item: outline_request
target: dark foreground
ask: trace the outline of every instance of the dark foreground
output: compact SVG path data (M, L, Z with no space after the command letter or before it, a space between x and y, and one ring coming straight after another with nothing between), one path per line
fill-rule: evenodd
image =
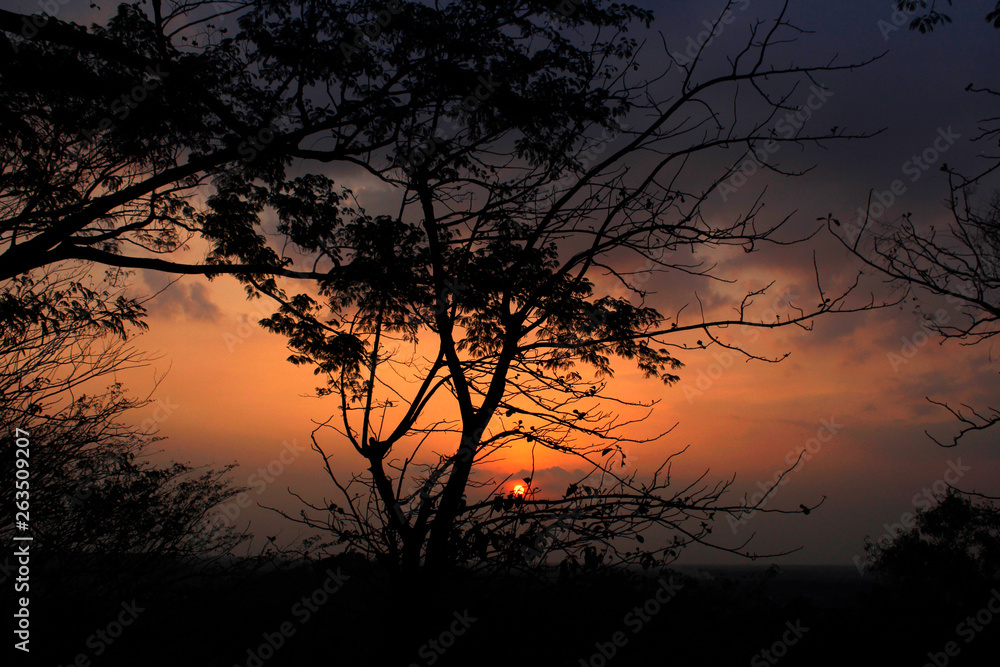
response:
M884 587L862 578L854 568L681 568L651 575L589 575L562 582L462 574L440 580L399 583L356 562L329 561L284 569L187 581L154 592L125 583L98 596L84 584L65 582L51 586L32 609L31 662L18 653L15 664L222 667L380 665L405 667L494 666L610 667L677 665L993 665L1000 645L1000 588L989 583L954 585L931 571L922 585Z

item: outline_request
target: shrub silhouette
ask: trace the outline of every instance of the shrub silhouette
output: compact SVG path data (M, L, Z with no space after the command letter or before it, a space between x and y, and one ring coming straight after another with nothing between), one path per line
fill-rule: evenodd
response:
M925 586L932 580L944 588L956 585L971 586L1000 578L1000 509L988 501L976 502L968 495L953 491L942 497L937 505L918 513L913 527L885 544L866 538L865 551L870 570L885 583L907 586Z

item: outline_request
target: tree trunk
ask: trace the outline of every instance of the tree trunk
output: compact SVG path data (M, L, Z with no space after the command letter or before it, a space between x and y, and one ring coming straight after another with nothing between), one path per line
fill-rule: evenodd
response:
M461 501L464 496L472 465L482 431L478 430L471 433L464 433L451 474L441 495L436 514L431 526L427 552L427 567L435 571L447 570L455 565L454 545L451 540L452 534L459 511Z

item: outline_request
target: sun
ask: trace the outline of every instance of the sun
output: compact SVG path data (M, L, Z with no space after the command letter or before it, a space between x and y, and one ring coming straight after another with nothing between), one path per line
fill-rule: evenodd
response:
M515 485L512 491L513 495L518 496L524 496L527 490L525 485L520 483Z

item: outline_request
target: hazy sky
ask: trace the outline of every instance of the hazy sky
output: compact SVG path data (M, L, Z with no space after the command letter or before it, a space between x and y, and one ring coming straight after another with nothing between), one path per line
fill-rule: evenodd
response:
M711 468L710 479L735 479L733 502L773 476L810 441L813 452L775 493L768 506L793 508L828 497L822 508L808 516L758 516L735 528L721 520L715 530L720 540L735 544L755 532L757 551L804 548L782 562L848 564L861 552L864 534L880 535L950 470L961 470L960 486L1000 494L998 431L967 440L959 449L939 449L923 433L948 434L954 424L924 397L983 406L999 403L1000 383L989 345L966 347L926 338L911 304L882 311L817 318L813 332L786 329L764 332L756 342L731 332L729 341L748 344L755 352L790 356L780 364L749 363L713 349L684 354L680 383L670 388L643 380L623 363L615 382L618 395L661 400L640 432L655 433L678 423L672 434L656 445L625 450L640 473L654 469L667 454L690 445L674 468L679 477L694 477ZM894 3L888 2L793 2L790 19L811 33L784 50L798 62L853 61L888 53L871 66L821 82L830 93L811 121L819 131L836 125L851 131L887 130L873 139L802 152L789 145L771 158L787 166L818 165L810 174L791 181L756 175L727 202L715 196L705 213L733 217L767 185L765 215L774 221L796 210L789 232L812 229L828 213L845 220L866 202L869 189L884 190L897 178L908 188L886 217L913 211L915 221L944 224L947 189L939 162L971 167L983 147L971 142L978 120L997 113L964 88L970 83L996 86L1000 35L982 20L993 2L959 0L950 10L955 23L930 35L883 29L892 23ZM183 278L150 303L150 332L136 341L140 348L162 355L152 368L125 379L138 393L151 388L154 375L167 374L158 387L163 457L202 463L240 462L235 479L254 485L253 500L298 512L286 486L311 497L332 496L321 478L317 454L289 449L278 476L268 483L257 469L277 461L286 443L307 444L313 420L324 420L335 411L330 402L310 397L317 382L309 369L289 365L283 340L252 324L263 315L232 279ZM718 275L737 281L729 286L674 275L658 276L649 286L666 315L698 296L719 314L732 305L737 292L776 280L774 296L760 300L764 309L786 292L813 306L813 251L831 287L850 279L859 269L825 233L800 247L717 254ZM672 51L681 53L724 5L717 2L650 2ZM711 44L710 54L718 62L746 36L749 21L774 16L777 2L737 2L736 20ZM539 459L535 483L559 495L576 464L552 456ZM298 535L297 529L251 506L240 517L254 520L259 534ZM914 172L910 160L947 136L948 148L928 170ZM508 460L490 467L494 475L519 477L529 460L526 452L512 451ZM391 194L372 182L350 183L365 203L375 208ZM326 437L340 471L360 461ZM717 558L712 552L690 550L683 561L706 562ZM152 291L165 286L164 276L140 275ZM66 3L64 18L77 18L84 3ZM37 3L0 0L4 6L30 11ZM659 44L650 41L647 63L659 63ZM882 290L877 280L868 278L865 290ZM905 348L909 359L892 363Z

